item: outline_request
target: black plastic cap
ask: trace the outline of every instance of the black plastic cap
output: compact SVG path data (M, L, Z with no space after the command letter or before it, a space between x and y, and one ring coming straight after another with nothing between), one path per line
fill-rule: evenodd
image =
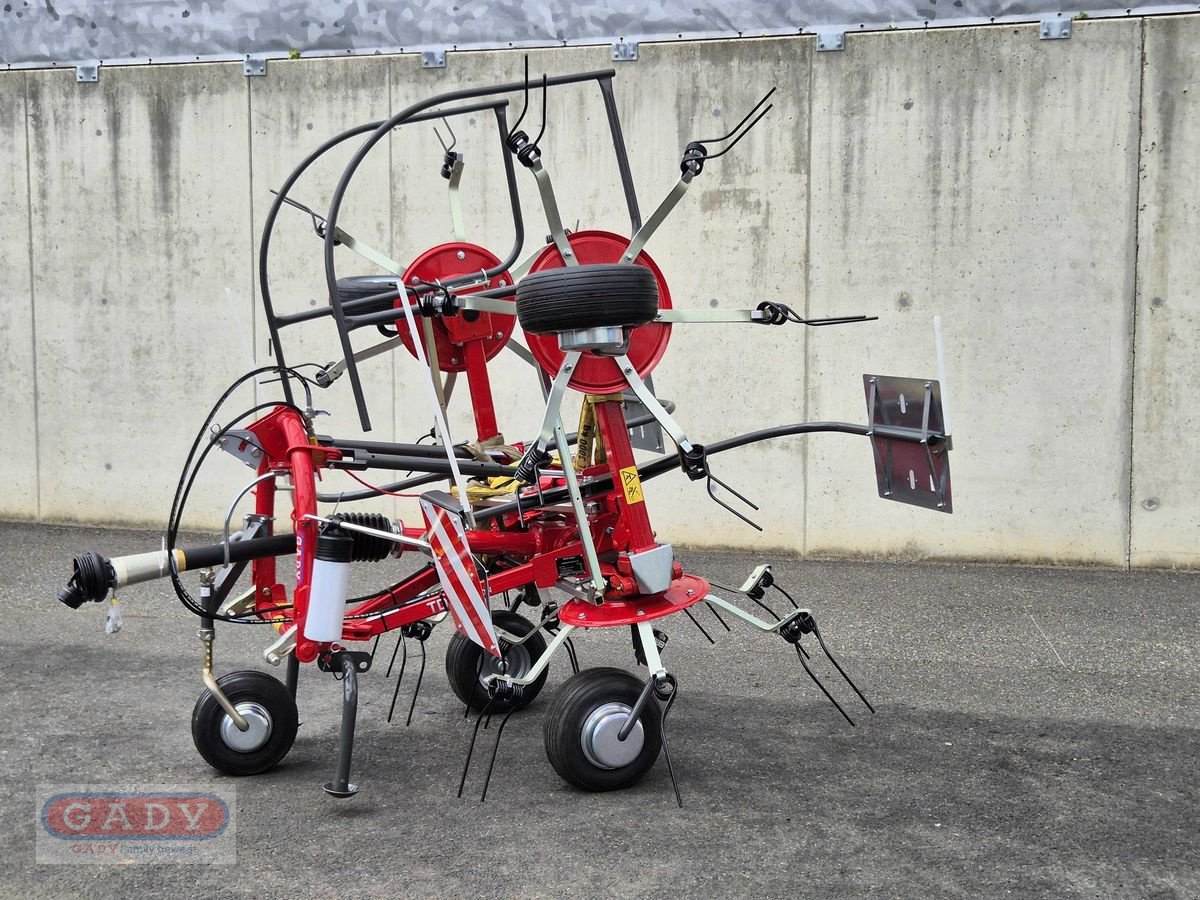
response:
M318 537L316 549L315 559L324 561L340 563L350 563L353 557L354 547L354 538L346 532L335 526L324 530Z

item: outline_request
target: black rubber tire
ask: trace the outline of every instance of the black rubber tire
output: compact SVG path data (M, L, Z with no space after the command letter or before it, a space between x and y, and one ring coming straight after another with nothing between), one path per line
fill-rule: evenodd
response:
M210 691L205 690L195 705L192 718L192 736L197 750L209 765L225 774L236 776L256 775L269 770L281 761L291 749L298 729L298 713L294 698L283 683L266 673L250 670L231 672L218 679L218 684L234 706L241 702L253 702L262 706L271 718L271 729L265 744L251 752L240 751L227 745L221 736L220 727L227 714Z
M584 790L596 792L624 789L639 781L654 764L661 749L661 719L656 698L649 698L640 718L644 733L644 745L634 761L620 768L606 769L593 764L586 756L582 745L583 725L592 712L606 703L622 703L632 709L644 685L633 675L625 670L609 667L583 669L563 684L545 715L544 739L547 756L555 771L567 782Z
M553 269L528 275L517 284L516 297L517 316L522 327L527 333L542 334L609 326L633 327L653 321L658 311L659 298L657 281L652 271L640 265L599 264Z
M461 701L474 710L481 710L488 704L490 697L487 689L481 681L481 673L488 674L481 666L485 659L493 659L482 648L456 631L448 643L446 658L446 669L450 686ZM537 697L544 685L548 675L548 666L536 680L522 689L519 697L514 700L496 700L489 709L496 714L526 707ZM518 637L523 637L536 629L533 623L512 611L498 610L493 612L492 619L495 626ZM545 653L547 645L543 634L539 631L520 645L526 662L530 667ZM511 643L500 638L499 645L506 659L510 658ZM514 671L514 675L525 674Z
M344 303L390 292L390 297L354 310L354 315L393 309L398 295L396 285L397 277L390 276L351 276L338 279L337 284L339 299Z

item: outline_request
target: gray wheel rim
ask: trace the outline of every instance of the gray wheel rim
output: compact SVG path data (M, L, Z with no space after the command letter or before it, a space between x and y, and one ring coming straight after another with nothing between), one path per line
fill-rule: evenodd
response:
M581 730L581 743L585 757L594 765L601 769L612 770L631 764L642 751L645 739L642 721L638 720L624 742L619 740L618 734L627 721L632 708L624 703L612 702L602 705L591 712L585 720Z
M503 650L504 660L508 665L502 669L501 661L489 653L481 652L481 663L479 671L479 683L486 687L485 678L490 675L509 675L515 678L524 677L532 667L532 660L528 649L525 644L512 644Z
M240 731L228 714L223 714L219 729L222 740L229 748L242 753L254 752L264 746L270 738L273 724L270 714L260 703L249 701L243 701L233 706L243 716L249 727L246 732Z

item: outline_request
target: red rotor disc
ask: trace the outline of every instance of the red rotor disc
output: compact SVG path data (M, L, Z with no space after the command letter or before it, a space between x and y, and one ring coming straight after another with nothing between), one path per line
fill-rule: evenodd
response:
M625 626L653 620L681 611L699 602L708 596L710 585L704 578L684 573L680 578L674 579L668 589L657 594L631 598L607 599L599 605L576 599L569 600L562 607L559 614L561 623L587 628Z
M469 341L482 340L486 360L490 360L502 350L511 336L516 324L514 303L514 316L483 313L470 322L463 313L453 317L438 316L432 321L440 371L445 372L462 372L466 370L466 355L462 347ZM416 280L434 283L474 273L479 274L500 264L500 259L484 248L465 242L453 242L434 247L418 256L406 270L403 279L406 285L414 284ZM501 272L486 284L454 291L461 295L512 283L508 272ZM416 355L406 321L401 313L396 326L402 341L411 354ZM396 303L398 310L402 301L398 299ZM423 348L426 340L422 332Z
M608 394L623 392L627 385L614 359L585 352L569 382L570 387L585 393ZM582 265L617 263L629 245L629 238L601 230L588 230L571 233L567 239L578 261ZM627 357L643 379L653 370L664 354L670 338L670 324L649 323L632 329ZM566 353L559 349L557 334L540 335L526 334L530 349L542 368L552 376L558 372ZM660 309L671 309L670 294L661 270L643 250L634 262L651 270L658 284ZM556 245L549 244L531 267L531 273L563 267L563 259Z

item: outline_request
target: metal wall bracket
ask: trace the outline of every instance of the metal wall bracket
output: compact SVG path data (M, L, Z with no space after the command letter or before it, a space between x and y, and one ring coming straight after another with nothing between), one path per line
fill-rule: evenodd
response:
M1071 35L1071 18L1055 18L1053 19L1045 19L1040 22L1040 39L1045 40L1056 40L1069 39Z
M638 58L638 44L635 42L615 42L612 46L612 59L615 61L636 61Z
M267 60L265 57L247 57L244 61L243 68L243 72L246 77L266 76Z
M441 68L446 67L446 52L443 48L438 50L424 51L421 52L421 64L422 68Z
M96 62L78 64L75 69L76 81L82 83L90 83L98 81L98 76L99 64Z
M819 51L840 51L845 49L845 33L841 31L818 31L817 36L816 49Z

